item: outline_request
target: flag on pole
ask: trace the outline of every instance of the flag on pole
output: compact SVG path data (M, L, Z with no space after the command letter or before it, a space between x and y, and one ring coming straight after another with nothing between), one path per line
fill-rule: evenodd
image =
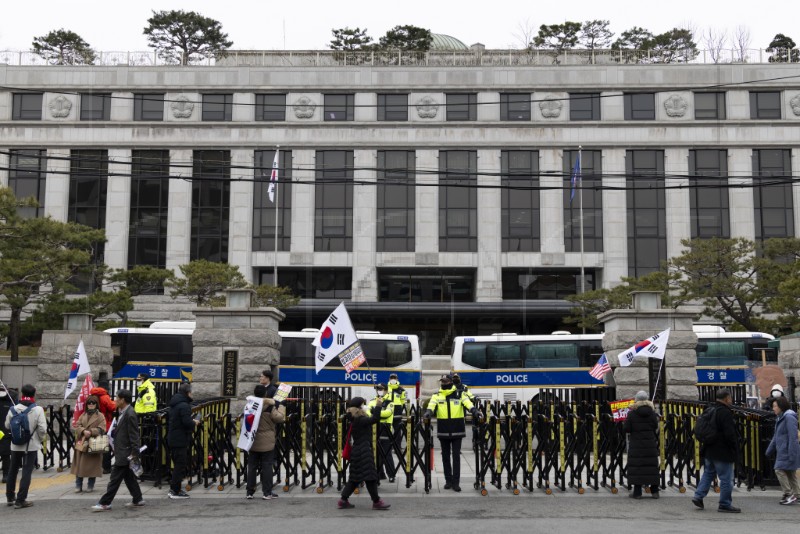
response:
M268 195L271 203L275 203L275 192L278 179L278 172L279 152L280 151L276 150L274 158L270 177L270 181L268 189Z
M85 402L90 395L90 391L95 387L92 379L91 374L87 374L78 396L74 409L72 423L73 427L77 425L78 420L85 410Z
M357 368L366 361L365 357L343 302L342 302L327 319L322 326L316 338L311 342L315 348L315 359L316 373L320 372L329 361L338 356L342 364L348 373Z
M592 377L596 379L601 380L605 374L611 371L610 365L605 354L602 354L600 358L593 368L588 372Z
M620 366L626 367L630 365L637 356L645 356L649 358L662 359L664 358L670 332L670 328L664 331L636 344L627 350L619 354L618 357Z
M77 378L90 372L90 368L87 355L84 346L82 339L74 355L72 365L70 369L68 381L66 386L64 399L66 400L75 389L77 384Z
M572 173L571 178L571 182L570 205L574 197L576 188L581 180L581 155L579 151Z

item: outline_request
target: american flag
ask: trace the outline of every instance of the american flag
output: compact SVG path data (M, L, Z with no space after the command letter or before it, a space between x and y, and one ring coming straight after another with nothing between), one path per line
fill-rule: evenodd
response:
M592 377L596 379L601 380L605 374L611 371L611 367L604 353L600 358L596 364L589 372Z

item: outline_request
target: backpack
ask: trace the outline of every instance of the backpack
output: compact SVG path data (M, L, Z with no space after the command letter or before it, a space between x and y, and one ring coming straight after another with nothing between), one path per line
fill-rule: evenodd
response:
M13 445L26 445L30 440L32 435L29 422L28 413L36 406L35 402L19 413L17 412L15 407L11 407L10 409L12 416L10 423L11 439Z
M702 444L710 444L715 441L719 433L716 417L718 408L717 406L713 405L705 410L697 419L694 430L694 437Z

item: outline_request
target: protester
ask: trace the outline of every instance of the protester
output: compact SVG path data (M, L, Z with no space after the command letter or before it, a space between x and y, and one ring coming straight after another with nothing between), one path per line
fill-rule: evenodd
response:
M704 471L691 502L697 507L703 510L704 506L703 500L708 493L714 478L718 477L720 485L719 512L734 513L740 513L741 509L732 505L732 495L734 472L734 463L737 457L738 441L733 413L730 407L732 400L730 391L726 389L719 389L716 395L716 403L707 409L715 409L716 437L712 442L703 445L700 452L704 462Z
M135 405L135 412L138 414L143 414L153 412L157 410L157 397L154 384L152 382L149 375L145 373L140 373L138 376L139 384L137 388L137 399Z
M766 456L775 456L775 463L774 467L776 475L783 491L783 497L779 503L783 505L794 505L800 497L800 484L797 471L800 467L800 443L798 443L798 425L797 414L790 407L787 397L781 396L774 400L772 408L777 417L774 435L766 451Z
M444 489L452 489L457 492L461 492L460 483L460 459L462 439L466 436L465 415L464 408L470 410L474 420L478 420L479 414L469 398L456 390L451 375L444 375L440 380L440 390L431 399L424 414L424 419L429 420L434 414L437 419L437 433L441 446L442 461L445 477Z
M131 462L139 464L139 453L140 441L138 417L132 406L132 396L130 391L124 389L117 392L115 400L119 415L112 433L114 452L114 464L111 471L111 475L107 490L98 503L93 506L93 510L98 512L111 510L111 504L123 480L132 497L132 502L126 504L127 507L141 507L145 506L141 490L135 475L131 467Z
M772 388L769 395L762 406L762 410L772 410L772 404L774 400L780 397L784 397L784 392L783 387L779 384L775 384Z
M173 395L169 403L168 431L167 438L173 465L170 489L167 496L171 499L185 499L190 497L182 488L182 481L188 469L188 452L191 444L193 431L200 424L200 420L193 419L190 402L193 400L192 387L191 383L182 383L179 387L177 393Z
M376 410L380 413L381 421L377 428L379 429L377 444L382 454L378 454L378 465L379 479L384 481L387 477L392 484L395 480L395 468L392 453L392 425L394 418L394 412L391 400L386 394L386 389L383 384L378 384L375 389L376 391L376 397L369 402L367 410L371 415ZM389 401L389 405L383 408L385 399Z
M372 427L380 422L380 411L376 410L370 415L364 409L366 401L361 397L353 397L347 404L347 413L352 418L351 427L352 446L350 460L348 480L343 489L338 504L339 509L355 508L349 501L349 498L362 481L366 486L373 503L372 510L386 510L391 506L379 498L378 489L378 476L374 460L372 445L373 436ZM387 408L390 400L384 400L381 408Z
M34 504L27 499L32 473L37 460L37 456L47 432L47 424L44 409L36 405L35 398L36 389L33 385L27 384L21 387L19 403L9 409L5 419L4 427L7 432L12 435L10 468L7 477L6 490L7 504L17 509L30 507ZM27 417L27 429L29 433L28 439L23 443L16 443L12 431L12 420L14 416L23 414ZM21 466L22 470L19 489L15 494L17 475Z
M625 432L629 435L629 439L626 471L629 484L634 485L629 497L636 499L642 499L642 487L646 485L650 486L651 496L655 499L659 498L659 464L658 427L659 419L654 407L646 392L640 391L635 394L634 402L623 425Z
M270 388L269 384L263 385L255 386L254 397L262 398L264 403L253 443L248 454L247 467L247 478L246 499L253 499L256 488L256 479L260 467L262 494L262 500L271 500L279 497L272 491L274 482L273 469L275 450L277 436L276 425L285 422L285 407L273 399L270 394L274 395L275 388Z
M110 396L106 388L102 387L95 387L90 390L90 395L94 395L98 398L99 406L99 410L105 418L106 424L106 431L108 434L116 409L116 405L114 401ZM102 463L103 474L109 474L111 471L111 459L112 455L110 451L103 454Z
M11 437L10 432L3 432L3 436L0 440L0 467L2 474L2 484L6 484L8 473L10 468L11 446ZM16 404L15 392L9 389L8 393L5 388L0 388L0 421L5 421L7 415L11 407Z
M88 478L86 492L93 492L96 478L102 476L102 459L103 453L90 453L88 449L90 438L106 434L105 418L99 410L99 401L96 396L90 395L85 402L85 411L79 418L74 428L76 437L73 462L70 472L76 476L75 483L75 493L81 493L83 489L83 479Z

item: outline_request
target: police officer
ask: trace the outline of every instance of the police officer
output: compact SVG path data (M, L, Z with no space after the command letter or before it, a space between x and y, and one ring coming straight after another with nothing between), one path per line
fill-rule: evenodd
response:
M394 416L394 411L391 404L386 404L384 409L384 401L390 400L386 392L386 387L382 384L375 385L376 397L369 402L367 408L367 412L371 415L373 410L379 410L381 418L378 433L378 446L382 452L378 457L377 467L381 481L386 479L388 474L389 482L395 482L394 474L395 470L392 453L392 424Z
M451 375L453 383L459 393L465 395L475 405L475 396L469 389L467 385L463 384L459 375L454 371Z
M465 408L471 412L473 418L478 419L479 413L469 398L457 391L451 375L444 375L440 380L440 390L432 396L423 418L428 420L434 415L437 419L437 435L440 441L445 477L445 489L452 489L457 492L461 492L460 483L460 463L461 443L466 434L465 417Z
M407 393L403 387L400 385L397 373L392 373L389 378L387 398L389 399L394 412L394 427L396 432L402 421L402 417L404 414L404 408L407 398Z
M140 383L137 388L137 399L134 408L135 413L142 414L153 412L157 410L157 400L155 387L147 373L141 373L137 376Z

